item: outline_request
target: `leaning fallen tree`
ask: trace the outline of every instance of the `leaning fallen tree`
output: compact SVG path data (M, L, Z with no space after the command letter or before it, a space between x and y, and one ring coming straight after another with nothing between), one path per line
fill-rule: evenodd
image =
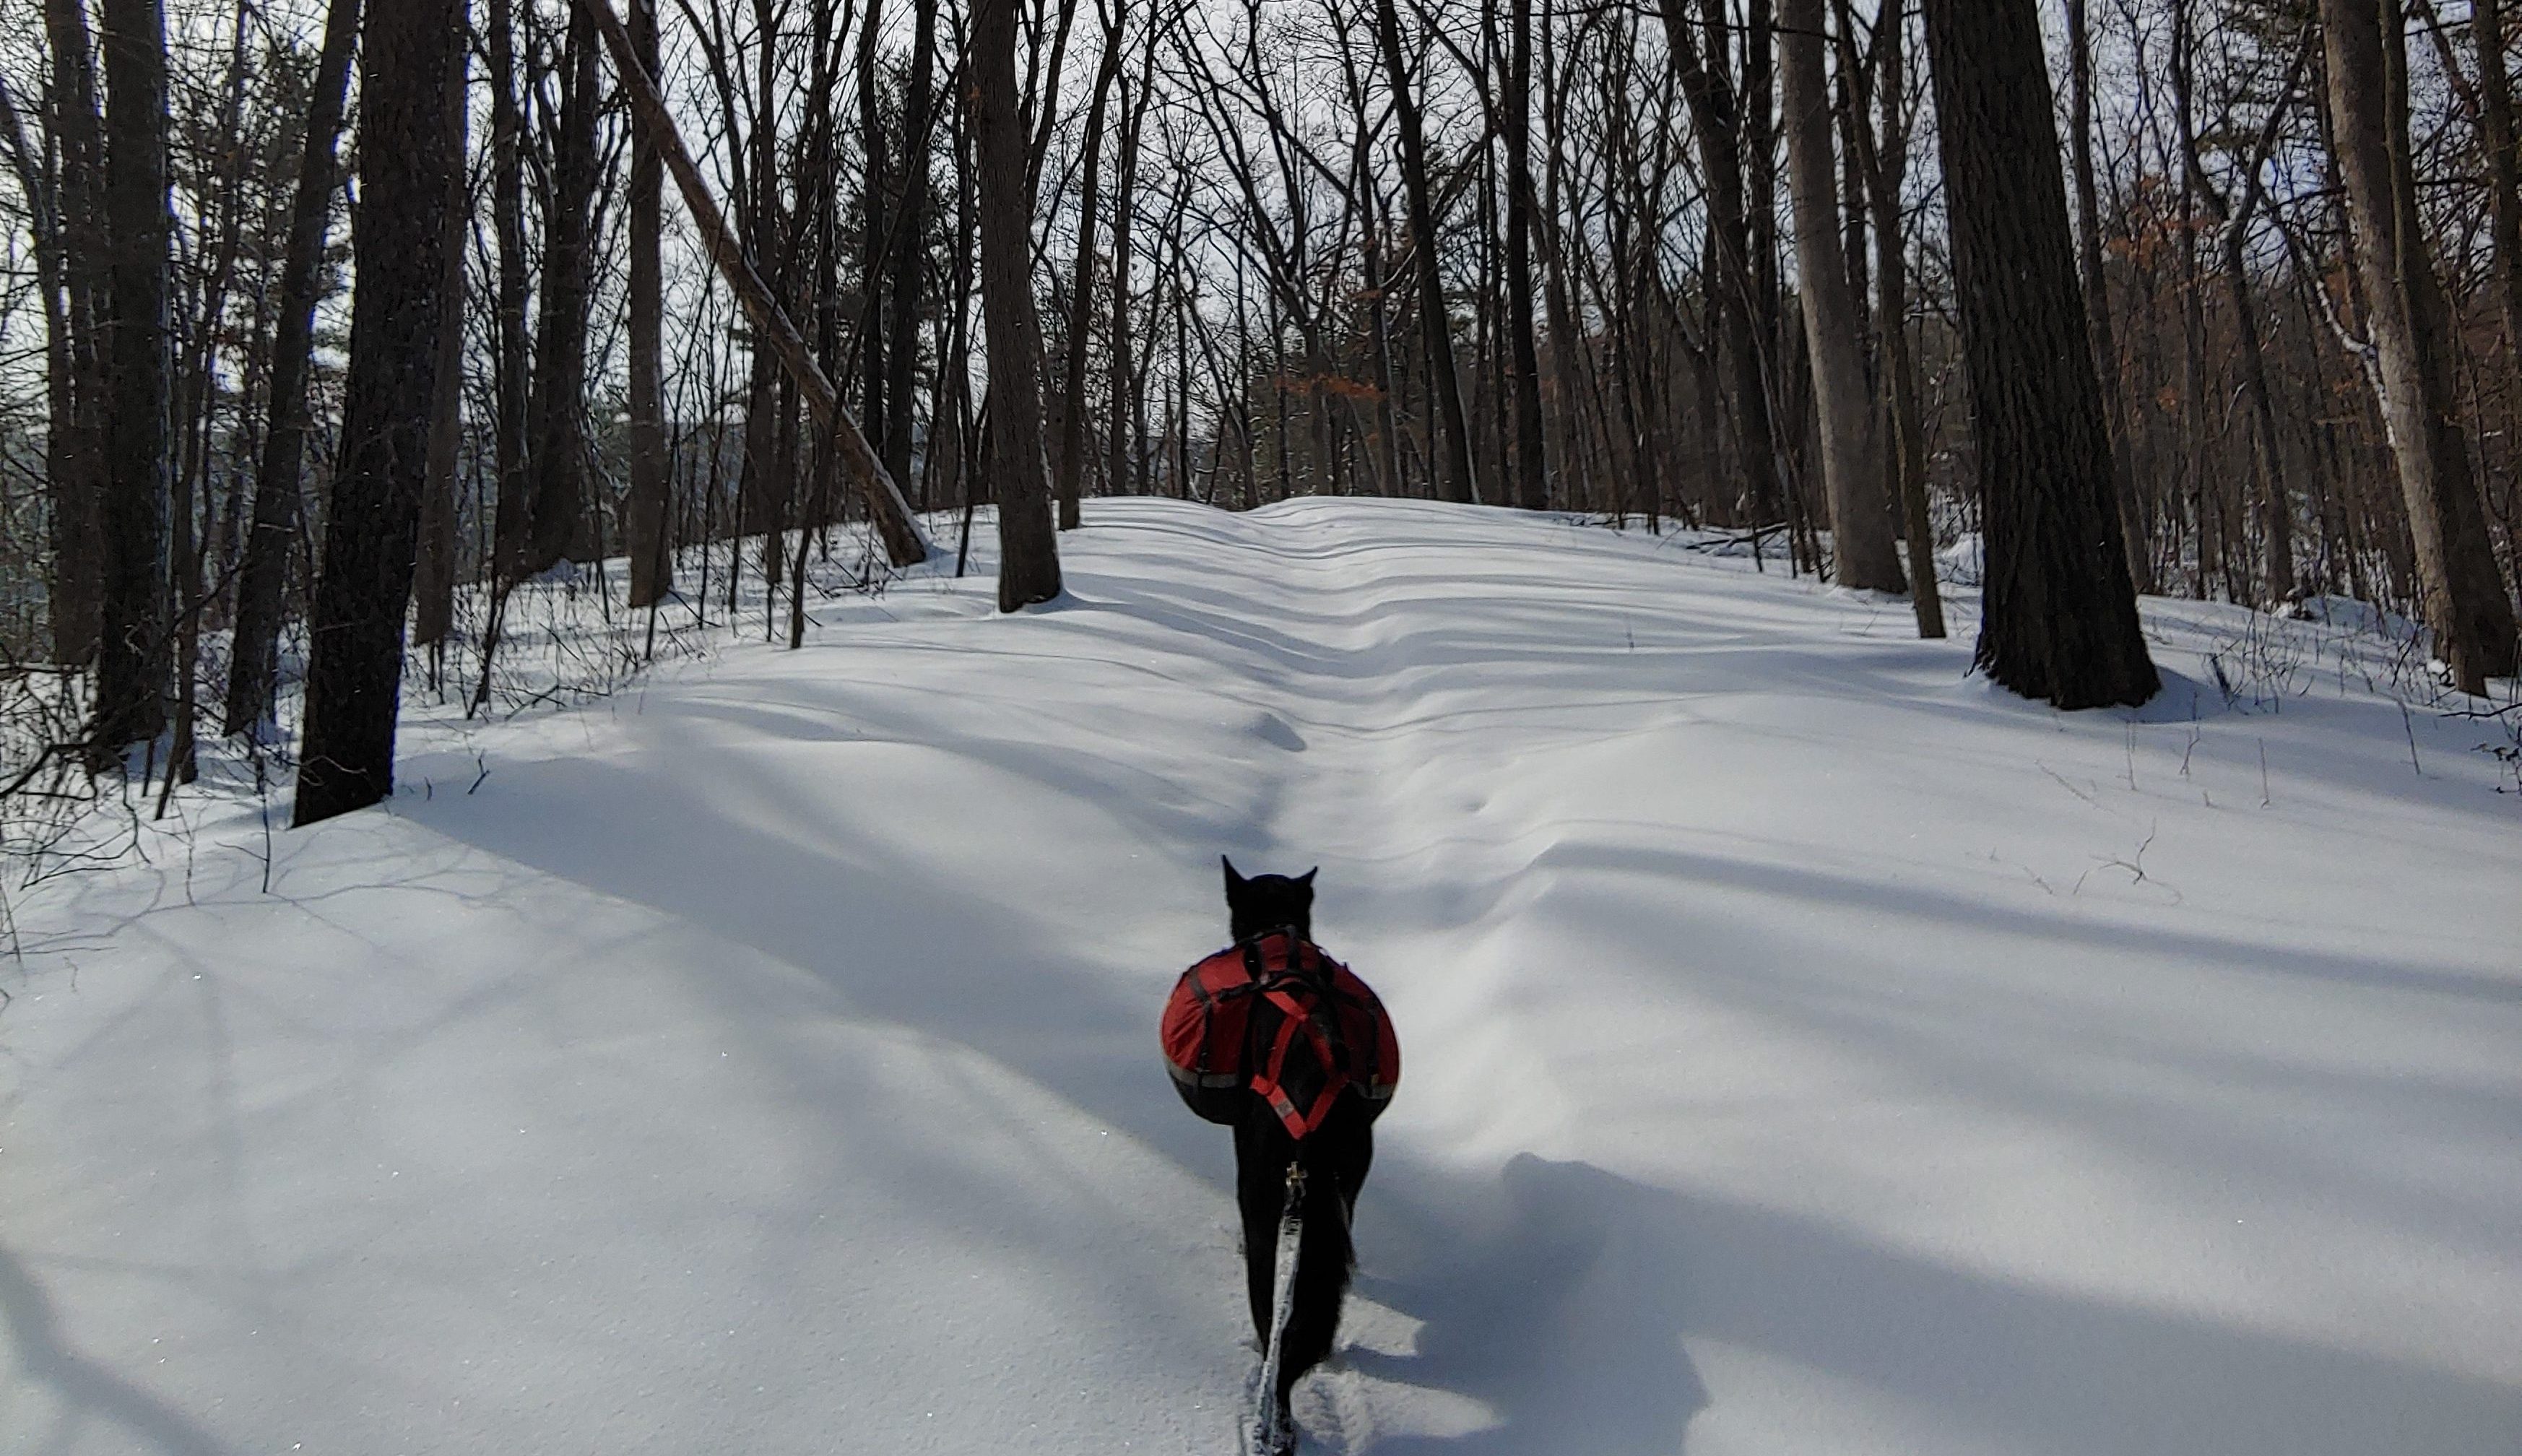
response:
M768 344L793 380L816 421L828 432L839 456L856 481L894 566L903 567L924 560L931 549L906 497L842 402L836 387L815 359L809 346L746 256L683 144L654 79L638 61L627 30L608 0L578 0L599 28L636 120L671 170L714 262L744 307L760 340Z

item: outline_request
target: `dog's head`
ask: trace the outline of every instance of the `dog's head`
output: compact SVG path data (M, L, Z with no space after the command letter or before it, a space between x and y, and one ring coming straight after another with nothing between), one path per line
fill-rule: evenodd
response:
M1232 937L1238 942L1282 928L1292 927L1300 938L1311 941L1310 916L1313 899L1313 883L1318 868L1295 877L1272 874L1245 877L1222 855Z

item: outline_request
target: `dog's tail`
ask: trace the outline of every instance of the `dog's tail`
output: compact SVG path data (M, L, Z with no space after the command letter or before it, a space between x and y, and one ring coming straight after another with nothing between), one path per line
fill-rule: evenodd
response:
M1335 1338L1343 1300L1352 1277L1353 1261L1348 1197L1331 1167L1314 1169L1306 1181L1302 1213L1303 1223L1291 1310L1284 1339L1277 1393L1283 1408L1299 1378L1329 1354Z

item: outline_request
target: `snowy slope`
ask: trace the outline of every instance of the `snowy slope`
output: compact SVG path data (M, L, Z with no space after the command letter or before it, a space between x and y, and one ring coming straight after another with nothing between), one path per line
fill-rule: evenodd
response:
M1358 1214L1362 1266L1343 1357L1299 1395L1311 1448L1329 1452L2486 1453L2522 1444L2522 815L2474 723L2402 711L2337 660L2267 638L2228 608L2148 603L2169 691L2144 713L2057 716L1967 678L1968 641L1914 641L1904 606L1817 589L1662 540L1440 505L1299 501L1247 516L1102 501L1065 544L1071 598L1011 620L989 614L989 581L916 580L827 618L802 653L740 646L602 704L418 741L393 807L273 839L270 894L255 806L231 806L148 866L56 881L13 907L28 950L0 1032L0 1449L38 1451L1226 1452L1247 1371L1226 1137L1182 1110L1157 1064L1152 1024L1173 973L1223 938L1215 855L1253 870L1323 867L1318 934L1376 983L1399 1020L1408 1072Z

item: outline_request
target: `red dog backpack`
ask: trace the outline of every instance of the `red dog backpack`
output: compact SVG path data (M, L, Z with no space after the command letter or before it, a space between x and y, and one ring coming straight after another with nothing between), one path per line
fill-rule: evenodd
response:
M1197 1116L1226 1125L1239 1121L1246 1090L1265 1099L1292 1138L1303 1140L1321 1126L1344 1087L1358 1091L1372 1119L1388 1104L1401 1065L1391 1020L1373 991L1348 968L1288 932L1280 930L1216 953L1185 971L1168 1002L1160 1026L1164 1054L1178 1092Z

